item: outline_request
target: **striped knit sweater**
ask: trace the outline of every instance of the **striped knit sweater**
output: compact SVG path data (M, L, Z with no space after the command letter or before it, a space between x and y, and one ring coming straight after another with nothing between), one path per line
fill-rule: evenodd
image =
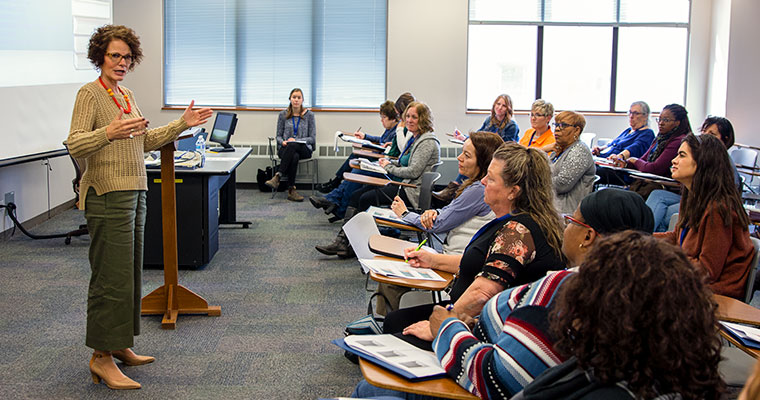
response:
M144 152L158 149L165 144L175 140L180 133L189 128L182 117L164 126L147 130L147 134L128 139L109 141L106 135L106 128L119 113L119 109L97 80L81 87L77 95L73 111L70 131L66 144L72 157L85 162L80 162L84 170L80 185L80 195L79 208L84 210L88 188L92 187L98 195L115 191L138 190L147 190L147 178L144 163ZM133 93L125 87L119 87L128 95L131 106L131 112L122 116L122 119L138 118L143 116L136 104ZM126 109L124 99L117 92L116 99Z
M487 301L473 334L462 321L451 317L443 322L433 343L433 348L446 372L463 387L483 399L508 399L548 368L558 365L564 361L553 348L554 340L549 336L548 311L558 289L573 272L557 270L538 281L506 290Z

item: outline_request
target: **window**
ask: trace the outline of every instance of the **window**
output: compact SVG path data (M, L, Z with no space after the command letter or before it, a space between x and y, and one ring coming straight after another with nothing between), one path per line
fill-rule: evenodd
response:
M279 107L287 104L289 91L297 86L305 92L304 105L308 107L353 108L376 108L385 98L387 4L385 0L354 1L350 0L290 0L286 2L270 0L166 0L164 18L164 102L168 105L187 105L192 98L201 105L248 107Z
M625 112L633 101L646 100L654 111L670 103L684 103L685 96L690 0L470 0L469 6L467 97L467 109L490 109L493 99L500 93L510 93L516 109L528 110L535 98L543 98L553 103L556 109Z

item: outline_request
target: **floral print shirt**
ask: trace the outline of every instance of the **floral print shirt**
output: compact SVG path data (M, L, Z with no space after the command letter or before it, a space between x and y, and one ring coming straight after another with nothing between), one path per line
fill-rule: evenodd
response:
M501 283L505 288L513 286L520 272L536 258L536 247L530 230L520 222L513 220L506 223L497 233L489 249L483 271L478 275Z

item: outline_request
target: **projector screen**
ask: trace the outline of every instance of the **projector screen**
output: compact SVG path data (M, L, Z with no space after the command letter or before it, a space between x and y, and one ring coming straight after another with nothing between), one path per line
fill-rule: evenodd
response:
M86 60L87 43L90 35L96 27L111 23L112 1L90 0L0 0L0 46L0 114L3 122L0 161L30 155L63 149L62 143L68 135L73 105L77 91L84 83L94 80L99 75Z

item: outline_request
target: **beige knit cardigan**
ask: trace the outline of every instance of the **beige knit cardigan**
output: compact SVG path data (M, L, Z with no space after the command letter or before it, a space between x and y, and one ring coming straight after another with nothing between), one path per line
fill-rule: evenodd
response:
M80 194L79 209L85 209L87 191L90 187L94 188L97 196L114 191L147 190L147 178L144 162L144 152L155 150L176 139L179 134L189 128L182 117L164 126L147 130L147 134L128 139L109 141L106 134L106 128L119 113L119 109L111 97L97 80L81 87L77 95L73 111L70 132L65 143L73 157L79 160L84 171L80 183ZM121 90L128 95L131 106L131 113L122 115L122 119L138 118L143 116L137 105L132 92L127 88L120 86ZM127 106L122 96L116 92L116 99L126 111Z

